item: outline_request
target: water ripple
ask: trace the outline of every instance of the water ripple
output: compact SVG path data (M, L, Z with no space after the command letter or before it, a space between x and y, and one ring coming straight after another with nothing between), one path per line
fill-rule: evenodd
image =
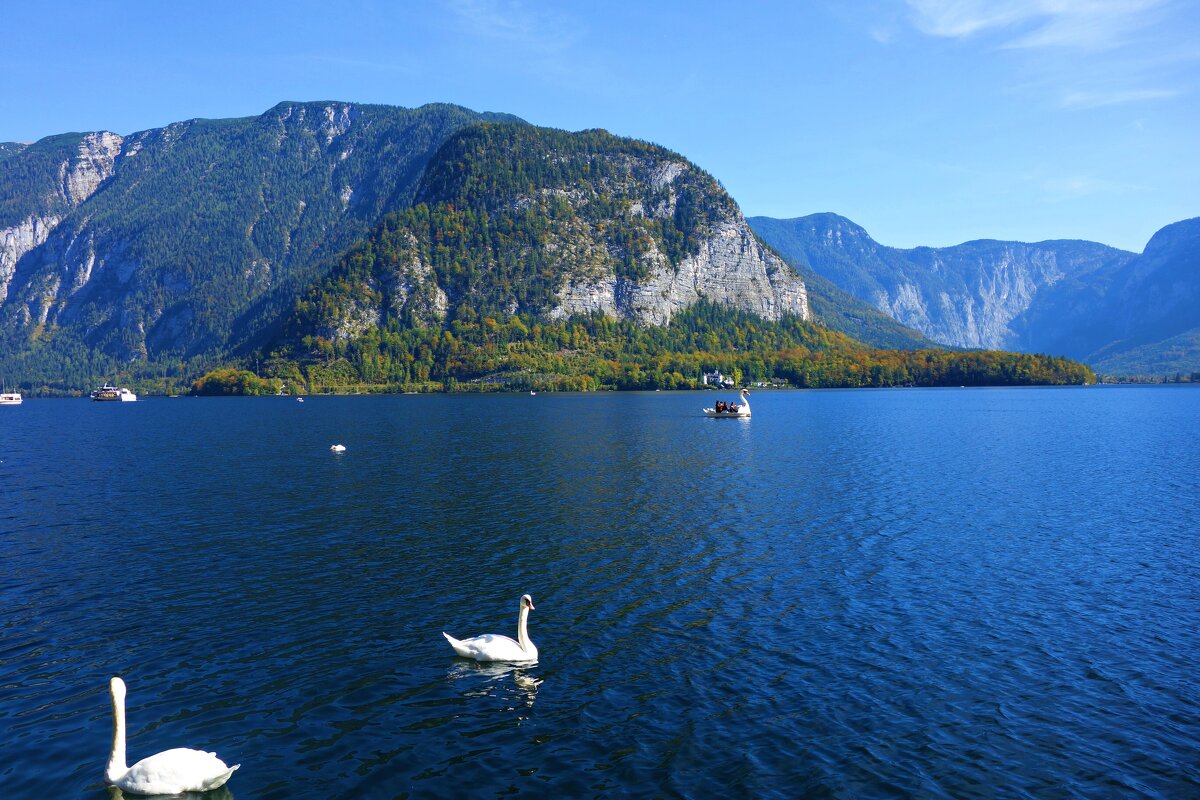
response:
M762 393L751 421L699 419L699 395L416 397L150 401L119 410L76 401L31 401L6 418L0 532L7 567L0 582L0 786L22 781L23 796L107 797L100 778L109 740L108 676L127 678L131 757L172 746L208 747L242 766L224 797L460 797L463 792L541 796L988 797L1200 796L1200 692L1192 675L1200 650L1200 568L1194 558L1200 457L1195 450L1200 391L1098 389ZM535 666L481 666L454 658L439 634L512 633L519 595L535 595L531 632L543 655Z

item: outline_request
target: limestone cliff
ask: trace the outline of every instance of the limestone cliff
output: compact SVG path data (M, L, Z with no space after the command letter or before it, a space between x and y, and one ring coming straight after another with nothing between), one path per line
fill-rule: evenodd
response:
M652 265L647 277L640 280L618 277L612 269L593 276L582 275L568 280L549 313L550 318L559 318L578 313L602 312L614 317L629 317L645 325L664 325L679 311L704 299L777 321L786 312L807 320L810 316L806 288L802 280L776 256L765 249L740 216L736 215L717 225L701 243L698 253L685 257L676 267L658 252L644 256Z
M663 326L682 310L704 301L778 321L786 315L810 319L806 284L790 267L757 240L734 202L711 176L664 148L598 131L574 133L513 124L489 124L467 127L449 139L429 163L413 208L387 219L363 244L350 251L287 327L293 342L307 334L342 343L375 327L440 326L462 315L528 315L554 320L580 314L600 313L646 326Z
M974 241L951 247L903 250L879 245L858 225L832 214L819 214L792 220L752 219L756 232L786 256L806 264L847 291L938 342L962 347L1016 350L1039 350L1037 337L1031 338L1027 316L1063 282L1098 280L1132 260L1134 254L1091 242L1063 240L1032 244L987 240Z
M45 243L64 217L88 200L113 173L123 140L121 136L106 131L82 135L73 151L56 141L45 147L21 148L26 158L36 156L40 169L34 186L22 187L14 181L8 185L7 192L21 190L27 194L24 198L9 197L7 220L0 218L0 306L6 299L18 263L24 256ZM28 213L12 219L23 205ZM6 166L17 167L19 163L15 160Z

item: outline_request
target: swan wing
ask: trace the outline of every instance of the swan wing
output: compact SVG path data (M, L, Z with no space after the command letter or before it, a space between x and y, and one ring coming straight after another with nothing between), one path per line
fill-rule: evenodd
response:
M213 753L186 748L175 748L148 757L133 765L116 784L120 789L141 794L163 795L206 791L222 787L240 765L228 766Z
M516 640L506 636L495 634L485 634L460 641L443 632L443 634L458 655L478 661L532 661L537 659L536 649L531 653L524 650Z

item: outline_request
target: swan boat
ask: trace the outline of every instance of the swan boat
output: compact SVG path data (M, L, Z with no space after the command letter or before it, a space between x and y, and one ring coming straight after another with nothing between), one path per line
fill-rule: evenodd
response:
M100 388L91 391L90 396L93 401L116 402L133 402L137 400L137 395L126 388L118 388L105 382Z
M741 403L735 403L728 406L733 410L723 411L718 411L714 408L705 408L704 411L705 416L715 418L749 418L751 414L748 389L742 389L740 393Z
M20 405L23 401L21 393L0 393L0 405Z

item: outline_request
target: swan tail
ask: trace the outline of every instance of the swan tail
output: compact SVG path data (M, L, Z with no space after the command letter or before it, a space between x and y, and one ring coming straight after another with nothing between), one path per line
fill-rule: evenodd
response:
M236 764L223 773L205 782L201 791L208 791L222 787L230 778L234 772L242 765Z
M473 658L473 655L463 642L454 638L443 631L443 635L458 655L468 658Z

